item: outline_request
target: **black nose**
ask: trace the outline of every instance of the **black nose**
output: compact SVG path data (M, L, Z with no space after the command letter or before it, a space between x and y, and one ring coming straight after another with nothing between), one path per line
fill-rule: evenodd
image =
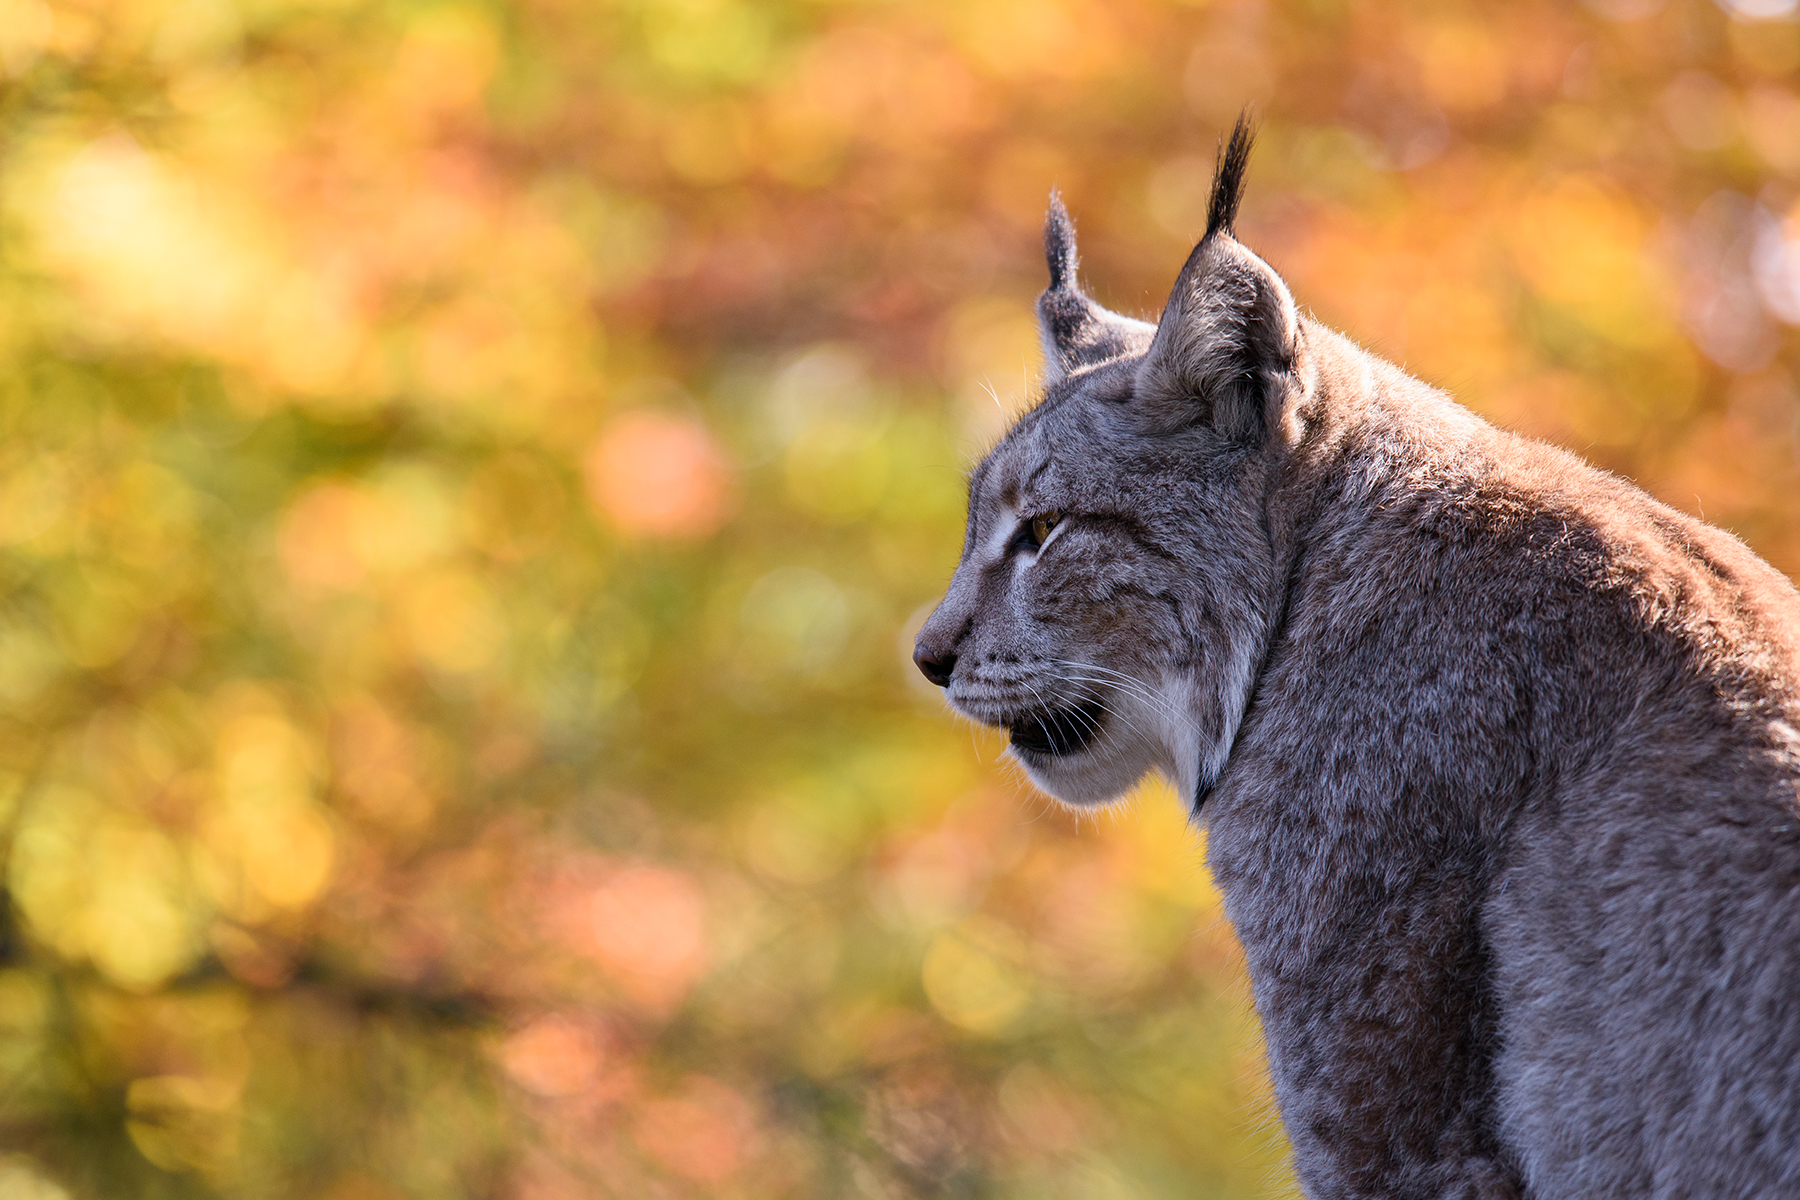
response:
M953 652L947 652L934 658L926 647L921 643L915 645L913 660L925 677L932 683L942 688L949 685L958 656Z

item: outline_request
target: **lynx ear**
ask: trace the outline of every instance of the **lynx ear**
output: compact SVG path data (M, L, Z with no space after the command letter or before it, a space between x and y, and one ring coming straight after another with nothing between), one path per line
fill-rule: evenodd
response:
M1257 442L1282 418L1280 408L1292 386L1298 353L1299 318L1291 293L1274 269L1236 240L1232 230L1242 190L1244 170L1254 135L1246 117L1240 117L1220 158L1211 195L1207 230L1180 273L1136 379L1136 394L1160 424L1174 429L1202 421L1232 440Z
M1082 368L1128 354L1140 353L1149 345L1157 327L1112 312L1097 304L1080 290L1077 278L1078 261L1073 225L1059 196L1053 191L1046 219L1044 239L1051 284L1038 300L1037 309L1044 352L1046 381L1052 382Z

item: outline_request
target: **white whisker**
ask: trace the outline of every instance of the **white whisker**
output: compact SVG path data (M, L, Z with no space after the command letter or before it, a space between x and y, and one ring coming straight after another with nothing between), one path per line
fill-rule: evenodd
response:
M1104 672L1105 676L1088 676L1065 670L1059 673L1061 678L1074 682L1109 686L1141 700L1159 714L1173 722L1184 725L1189 723L1188 719L1178 712L1166 699L1147 684L1131 676L1092 664L1068 662L1058 664L1084 671L1090 670Z

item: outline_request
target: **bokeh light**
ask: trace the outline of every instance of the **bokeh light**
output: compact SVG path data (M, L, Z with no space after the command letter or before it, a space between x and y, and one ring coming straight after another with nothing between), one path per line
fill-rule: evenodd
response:
M970 0L960 3L0 0L0 1139L0 1197L419 1197L1166 1197L1291 1195L1239 953L1177 799L1152 783L1116 812L1074 818L1029 793L992 734L951 720L906 655L960 548L965 471L1034 393L1043 205L1057 187L1080 225L1086 282L1116 309L1153 316L1202 223L1216 139L1248 101L1264 120L1240 227L1314 313L1509 427L1555 440L1738 533L1786 572L1800 569L1800 16L1791 0L1526 0L1501 7L1324 0Z

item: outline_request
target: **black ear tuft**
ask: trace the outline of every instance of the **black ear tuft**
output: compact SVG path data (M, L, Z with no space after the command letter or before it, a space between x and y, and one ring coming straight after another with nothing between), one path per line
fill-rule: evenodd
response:
M1052 190L1044 228L1044 244L1050 279L1049 288L1053 291L1078 288L1077 277L1078 257L1073 225L1058 191Z
M1241 114L1219 157L1210 200L1207 230L1182 269L1136 377L1136 394L1158 427L1173 429L1201 421L1229 439L1253 444L1278 429L1284 438L1295 436L1291 416L1301 356L1301 320L1289 290L1276 271L1236 239L1233 228L1241 197L1247 161L1256 132L1248 110Z
M1220 151L1209 203L1208 221L1203 240L1212 238L1216 233L1232 234L1241 199L1247 162L1255 137L1255 128L1247 108L1238 117L1228 143Z
M1044 351L1046 379L1053 381L1075 371L1148 348L1156 327L1106 310L1081 291L1077 275L1078 257L1073 224L1057 192L1052 193L1043 236L1051 284L1039 298L1037 309Z

